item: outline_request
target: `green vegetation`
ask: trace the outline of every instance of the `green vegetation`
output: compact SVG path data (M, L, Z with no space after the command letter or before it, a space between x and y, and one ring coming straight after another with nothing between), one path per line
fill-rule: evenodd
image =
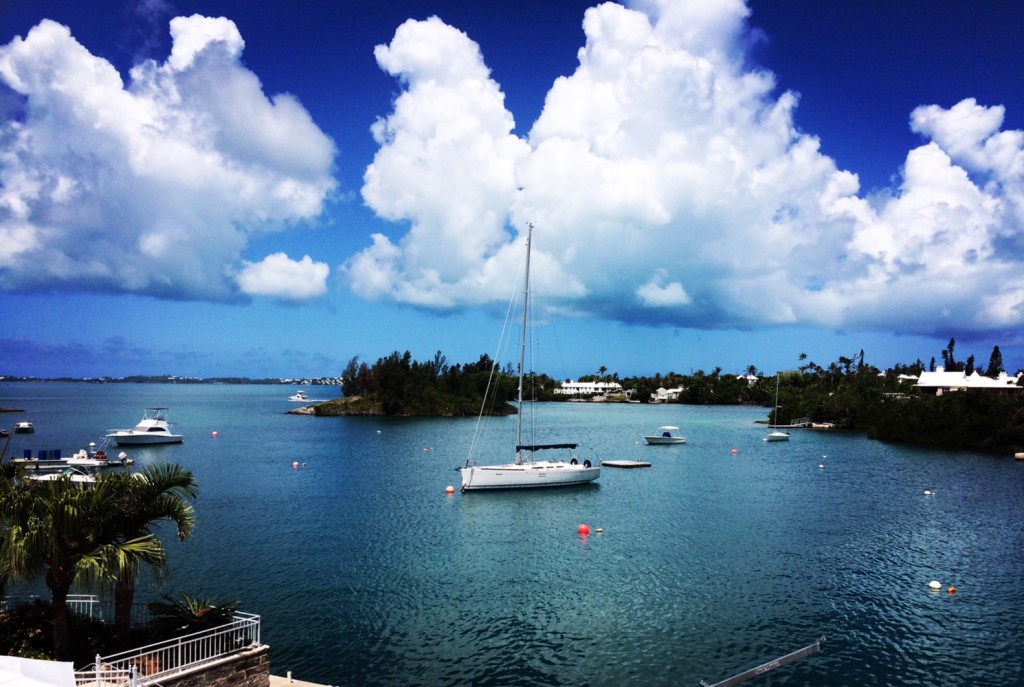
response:
M165 548L151 529L157 522L168 521L177 524L179 539L187 538L195 521L190 501L198 491L191 473L177 466L153 465L134 476L114 473L103 475L90 487L63 479L40 483L14 477L0 480L0 578L5 588L8 581L44 580L52 596L47 606L52 634L45 644L37 632L28 633L38 641L27 645L10 635L11 626L24 621L25 615L6 615L0 637L6 653L22 648L34 655L41 651L58 660L80 659L85 645L94 656L95 627L84 625L69 612L67 598L72 586L88 589L115 589L117 645L124 646L130 642L130 609L136 576L144 565L160 573L166 564ZM106 651L113 650L112 639L103 644Z
M1024 451L1024 394L1007 395L993 390L960 391L939 396L923 395L904 376L918 376L927 368L920 359L911 364L899 364L884 372L866 362L863 350L853 357L842 356L825 367L807 359L806 353L798 355L799 368L780 374L778 417L775 410L775 376L765 377L752 364L741 374L725 374L721 368L684 374L672 373L623 378L601 366L596 374L580 376L579 381L618 382L624 393L606 400L648 402L659 388L678 390L671 403L706 405L754 404L767 407L767 420L774 424L789 424L798 419L866 431L874 438L951 447ZM316 415L452 416L477 414L484 405L485 391L492 400L486 408L491 414L516 412L509 402L516 396L516 375L509 365L502 371L486 354L472 364L449 366L440 351L428 362L413 362L410 352L395 352L370 366L353 357L341 377L346 398L313 406ZM961 363L955 356L955 338L940 355L946 370L997 376L1004 364L998 345L992 350L987 367L977 367L973 354ZM550 401L576 400L554 393L561 384L547 375L532 373L526 380L529 398ZM497 373L488 390L488 380L493 369ZM934 357L928 367L935 370Z
M517 387L516 374L508 368L492 376L492 371L498 372L496 363L487 355L482 355L476 363L450 365L439 351L432 360L424 362L413 361L408 350L403 354L396 351L387 357L381 358L371 367L356 357L349 362L342 375L342 385L345 398L315 405L314 413L318 415L452 416L474 416L480 413L487 397L486 413L507 414L516 412L507 402L515 397ZM558 383L548 379L550 394Z

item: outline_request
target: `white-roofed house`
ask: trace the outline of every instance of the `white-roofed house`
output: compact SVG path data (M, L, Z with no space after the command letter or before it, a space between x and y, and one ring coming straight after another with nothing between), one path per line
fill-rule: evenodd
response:
M997 377L993 378L981 375L976 370L969 374L963 371L947 371L942 367L937 367L935 371L925 371L921 373L915 386L921 393L939 395L949 392L977 389L990 390L1008 395L1020 392L1023 388L1019 385L1020 375L1012 377L1007 375L1005 371L1001 371Z

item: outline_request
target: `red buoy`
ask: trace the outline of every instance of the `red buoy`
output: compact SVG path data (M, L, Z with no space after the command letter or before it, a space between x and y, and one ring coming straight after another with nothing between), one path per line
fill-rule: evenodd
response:
M452 485L448 485L445 490L447 494L451 495L455 493L455 489Z
M581 536L585 536L589 535L590 531L590 526L585 523L579 525L578 532Z

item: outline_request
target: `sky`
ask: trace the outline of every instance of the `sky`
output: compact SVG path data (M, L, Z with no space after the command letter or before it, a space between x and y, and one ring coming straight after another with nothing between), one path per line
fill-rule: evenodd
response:
M954 337L956 358L985 364L997 344L1010 373L1024 366L1024 50L1024 6L1017 2L649 0L627 2L384 0L375 3L225 0L2 0L0 12L0 375L55 377L151 375L280 377L337 376L354 356L369 363L398 350L425 361L440 350L452 364L495 355L504 315L522 267L527 226L532 224L539 341L536 369L563 379L605 371L625 376L706 370L774 372L859 354L878 368L938 358Z

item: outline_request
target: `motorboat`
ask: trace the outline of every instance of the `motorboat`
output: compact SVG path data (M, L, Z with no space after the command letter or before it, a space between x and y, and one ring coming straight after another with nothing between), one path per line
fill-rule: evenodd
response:
M179 443L183 442L183 436L171 433L169 423L166 417L167 408L154 407L146 408L142 420L132 429L111 430L106 436L120 446L127 445L151 445L158 444Z
M523 442L523 397L530 286L530 258L533 225L529 225L526 250L521 339L520 348L515 457L513 462L502 464L481 464L473 458L473 448L465 465L457 468L461 472L462 491L496 490L571 486L582 485L598 479L601 469L596 460L585 459L581 462L574 452L579 446L575 443L563 443L541 444ZM569 460L534 460L534 456L538 451L561 449L569 452ZM477 446L475 437L472 446Z
M14 425L14 433L25 434L34 433L35 429L33 423L26 421L16 422Z
M97 480L97 474L74 467L67 467L59 471L37 472L27 475L27 479L39 482L47 482L67 479L74 483L89 485L95 484Z
M296 393L289 397L288 401L297 402L309 402L310 400L306 392L302 390L298 390Z
M59 449L51 450L39 450L34 456L31 449L25 449L21 458L12 458L10 462L15 465L31 470L57 470L70 466L84 468L94 468L117 467L132 465L135 461L122 451L115 457L109 457L103 447L98 448L95 442L91 442L88 449L81 449L69 457L64 457Z
M658 428L658 434L643 436L648 445L661 445L682 444L686 444L686 438L675 433L679 431L679 427L666 425Z

